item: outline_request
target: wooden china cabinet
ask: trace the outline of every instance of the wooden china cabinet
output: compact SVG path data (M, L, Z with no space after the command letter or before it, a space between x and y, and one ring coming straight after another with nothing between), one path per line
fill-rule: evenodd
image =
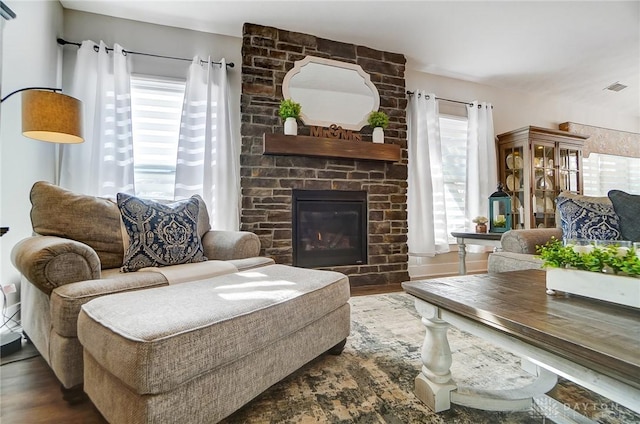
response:
M526 228L556 228L555 199L562 190L578 194L583 193L582 146L588 137L559 130L529 126L498 135L497 147L498 155L499 177L504 186L504 191L511 196L513 216L512 223L513 229Z

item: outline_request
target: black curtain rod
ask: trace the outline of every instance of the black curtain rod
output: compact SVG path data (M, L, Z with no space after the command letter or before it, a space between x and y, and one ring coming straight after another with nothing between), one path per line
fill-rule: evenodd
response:
M9 6L4 3L4 2L0 1L0 17L6 20L10 20L16 18L17 15L15 13Z
M193 60L191 59L176 57L155 54L126 50L122 49L124 54L132 54L153 57L168 59L185 61L192 62ZM73 45L81 48L81 43L67 41L61 38L57 38L57 43L61 45ZM226 64L227 67L232 68L236 65L232 62ZM221 62L210 61L212 64L216 64L221 65ZM106 47L107 52L113 51L113 48ZM94 46L94 50L97 52L99 50L99 46ZM208 62L204 60L200 60L201 64Z
M473 106L473 103L469 102L454 100L444 98L436 97L434 98L437 100L444 101L472 106ZM411 96L415 93L411 91L406 91L406 93L410 96ZM429 98L429 95L427 93L426 98ZM478 108L482 107L479 103ZM419 96L422 93L418 93ZM490 107L493 108L493 106Z

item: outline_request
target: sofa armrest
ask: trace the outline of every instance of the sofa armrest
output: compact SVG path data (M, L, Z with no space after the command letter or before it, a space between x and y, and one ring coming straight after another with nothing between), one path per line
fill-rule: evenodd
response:
M21 241L13 247L11 254L12 263L25 278L45 293L49 295L54 288L67 284L85 280L99 279L101 275L101 264L98 256L94 250L86 244L69 239L53 236L32 236Z
M256 234L244 231L228 231L210 230L202 236L202 241L205 255L208 259L217 260L224 260L241 259L259 256L261 245L260 240Z
M559 228L547 228L543 229L534 229L510 230L504 233L501 239L502 251L517 253L536 254L536 246L542 245L549 241L553 237L560 240L562 239L562 230Z

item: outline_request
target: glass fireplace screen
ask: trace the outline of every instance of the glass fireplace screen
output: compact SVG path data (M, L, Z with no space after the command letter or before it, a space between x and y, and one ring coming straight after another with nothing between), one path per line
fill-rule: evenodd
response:
M367 197L365 191L313 190L294 190L293 195L292 222L293 234L293 265L307 268L346 265L358 265L367 263Z

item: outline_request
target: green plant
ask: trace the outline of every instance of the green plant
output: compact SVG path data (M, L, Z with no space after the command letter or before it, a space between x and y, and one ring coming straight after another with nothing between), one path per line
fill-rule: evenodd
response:
M373 128L378 127L382 127L384 130L389 124L389 118L385 112L379 111L374 111L369 114L368 118L368 122L369 126Z
M280 105L279 112L279 116L284 120L291 117L298 119L301 111L301 104L297 103L291 99L283 99Z
M487 218L483 216L478 216L473 219L472 220L473 223L480 224L485 224L488 222L488 218Z
M637 256L634 248L620 248L616 245L611 245L603 247L598 247L594 245L578 248L578 246L565 245L559 240L553 238L542 246L536 246L537 253L544 263L543 266L547 267L562 268L571 268L584 271L613 273L636 277L640 277L640 258Z

